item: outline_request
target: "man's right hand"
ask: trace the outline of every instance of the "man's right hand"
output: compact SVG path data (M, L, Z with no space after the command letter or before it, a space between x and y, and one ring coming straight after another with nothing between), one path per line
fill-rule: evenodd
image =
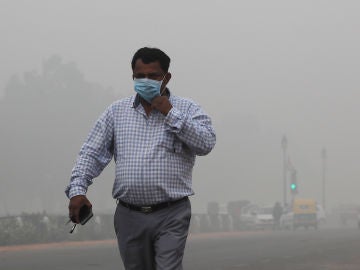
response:
M85 204L88 208L92 209L92 205L85 195L78 195L71 198L69 204L69 217L73 223L79 224L80 223L79 214L81 207L83 207Z

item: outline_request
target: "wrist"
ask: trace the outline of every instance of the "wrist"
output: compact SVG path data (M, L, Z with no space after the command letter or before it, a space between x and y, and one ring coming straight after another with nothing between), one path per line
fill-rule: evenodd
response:
M164 111L162 111L162 114L166 116L167 116L169 112L170 112L173 107L170 103L169 106L168 105Z

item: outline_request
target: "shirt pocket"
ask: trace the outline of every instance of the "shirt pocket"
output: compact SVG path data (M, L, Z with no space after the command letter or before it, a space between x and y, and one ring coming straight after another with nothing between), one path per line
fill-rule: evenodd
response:
M167 152L170 153L183 153L184 151L184 144L177 138L175 134L174 134L170 132L166 131L161 134L156 141L155 146L155 148L157 148L161 151Z
M175 139L173 143L173 152L176 153L182 153L184 149L183 146L184 146L182 142L178 139Z

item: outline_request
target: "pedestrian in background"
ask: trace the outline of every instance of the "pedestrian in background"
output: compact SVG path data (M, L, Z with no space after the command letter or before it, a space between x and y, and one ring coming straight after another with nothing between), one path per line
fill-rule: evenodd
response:
M188 197L194 194L192 187L192 172L196 156L208 154L214 147L216 138L210 117L192 100L176 96L166 87L172 76L169 71L170 59L164 52L156 48L140 48L134 55L131 62L135 95L116 101L108 107L98 120L82 147L71 175L70 185L65 189L69 200L69 216L73 222L79 223L79 210L83 206L93 207L86 196L88 187L114 157L116 165L112 197L118 201L114 217L114 224L120 252L125 268L141 270L182 269L182 262L191 216L191 206Z
M283 209L280 203L278 202L276 202L273 209L274 228L275 229L280 229L280 221L281 217L283 214Z

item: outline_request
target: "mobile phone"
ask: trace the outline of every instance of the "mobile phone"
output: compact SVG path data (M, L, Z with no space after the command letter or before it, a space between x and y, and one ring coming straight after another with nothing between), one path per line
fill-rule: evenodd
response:
M80 224L82 225L86 224L88 220L90 220L93 216L92 209L85 205L80 208L79 215ZM75 229L77 224L75 222L69 232L69 233L73 233ZM67 223L71 222L71 218Z
M82 225L86 224L88 220L90 220L93 216L93 214L92 209L85 205L83 205L80 210L79 212L79 216L80 224Z

